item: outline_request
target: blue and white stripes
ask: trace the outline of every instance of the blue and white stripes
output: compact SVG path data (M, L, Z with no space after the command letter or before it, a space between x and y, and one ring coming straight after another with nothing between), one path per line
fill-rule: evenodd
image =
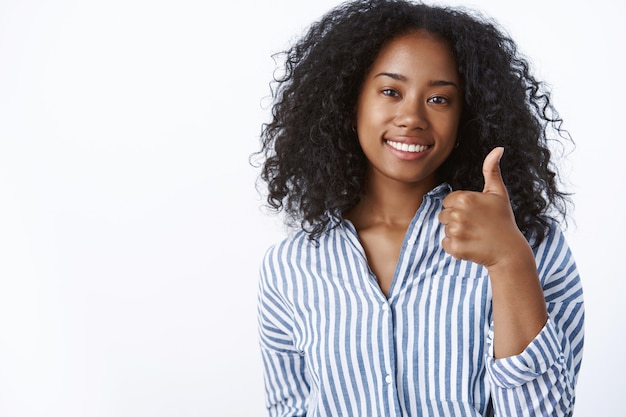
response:
M555 229L535 252L550 317L546 326L521 355L497 360L492 359L491 294L487 269L469 262L456 260L444 252L440 244L444 234L437 217L449 187L444 185L427 194L408 230L388 298L384 296L369 268L354 227L346 221L320 238L318 247L301 231L267 251L261 270L259 301L259 323L268 407L272 416L346 416L353 417L400 416L486 416L490 397L497 416L558 416L571 414L574 398L574 387L581 360L583 340L583 316L582 293L576 267L561 233Z

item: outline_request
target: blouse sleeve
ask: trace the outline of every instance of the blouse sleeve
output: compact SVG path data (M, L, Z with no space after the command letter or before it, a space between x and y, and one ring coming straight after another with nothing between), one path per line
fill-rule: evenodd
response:
M571 416L573 412L576 380L581 364L584 338L583 334L584 312L581 283L574 260L562 234L557 226L553 226L553 231L535 251L536 262L546 301L549 318L545 326L521 354L501 359L493 359L493 327L488 336L489 352L487 359L487 370L492 388L492 398L496 416Z
M277 261L274 250L270 250L266 255L261 269L260 278L258 312L261 351L264 368L264 378L266 397L266 404L270 417L306 416L306 402L309 391L309 384L307 380L304 356L293 345L293 315L291 309L279 290L281 278L284 274L283 269Z

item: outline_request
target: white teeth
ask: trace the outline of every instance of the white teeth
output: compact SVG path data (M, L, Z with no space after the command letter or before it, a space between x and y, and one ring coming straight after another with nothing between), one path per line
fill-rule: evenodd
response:
M409 144L391 141L388 140L387 143L393 148L401 151L408 152L416 153L424 151L428 148L428 146L412 144Z

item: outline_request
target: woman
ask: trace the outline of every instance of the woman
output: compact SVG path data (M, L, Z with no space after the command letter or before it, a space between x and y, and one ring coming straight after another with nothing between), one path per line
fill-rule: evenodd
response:
M259 314L268 408L271 416L401 416L570 415L573 409L575 384L581 361L583 310L581 286L575 264L552 215L565 215L566 195L557 188L547 143L552 133L561 134L560 121L542 85L529 74L527 62L518 57L514 43L488 21L464 11L398 1L375 1L343 3L314 25L286 54L284 77L278 80L271 122L263 128L263 178L269 185L268 203L301 225L301 230L268 250L261 271Z

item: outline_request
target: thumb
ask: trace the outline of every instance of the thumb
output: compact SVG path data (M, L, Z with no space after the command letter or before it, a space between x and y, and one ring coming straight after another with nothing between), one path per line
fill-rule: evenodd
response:
M483 193L491 193L506 196L508 196L505 185L502 178L499 163L504 151L504 147L497 147L492 150L485 158L482 169L485 182Z

